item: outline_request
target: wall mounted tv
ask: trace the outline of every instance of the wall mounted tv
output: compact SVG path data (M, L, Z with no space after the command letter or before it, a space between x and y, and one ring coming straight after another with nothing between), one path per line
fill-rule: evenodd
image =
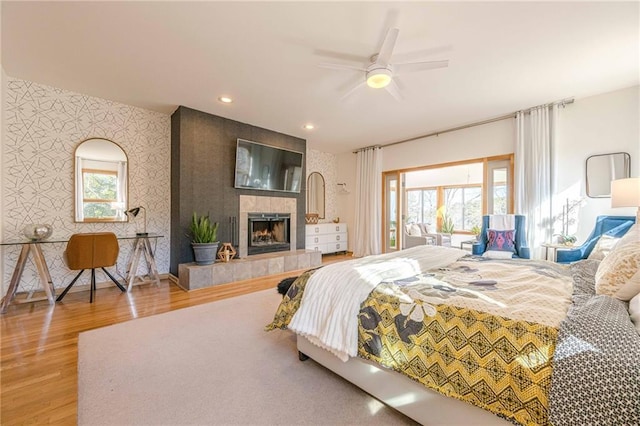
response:
M237 142L235 172L235 188L261 190L292 192L299 193L301 187L303 163L303 153L245 140L239 138Z

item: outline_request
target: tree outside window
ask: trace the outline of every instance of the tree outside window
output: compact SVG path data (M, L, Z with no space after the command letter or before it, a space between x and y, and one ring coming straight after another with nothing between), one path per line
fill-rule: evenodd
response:
M83 213L85 218L104 219L114 218L117 212L113 207L117 200L117 173L112 171L87 169L83 169Z
M481 224L482 206L482 188L479 186L448 187L444 189L444 211L452 220L454 225L454 229L460 231L470 231L476 225Z
M427 223L435 226L437 218L437 189L411 189L407 191L407 223Z

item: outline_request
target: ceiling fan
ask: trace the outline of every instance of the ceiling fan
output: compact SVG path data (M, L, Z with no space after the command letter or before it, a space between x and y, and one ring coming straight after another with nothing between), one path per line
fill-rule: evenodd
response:
M395 63L390 63L391 58L399 33L399 28L390 28L388 31L378 54L373 55L370 59L370 63L366 66L354 66L345 64L331 63L322 63L317 65L324 68L344 70L353 70L363 72L365 79L352 88L343 95L342 99L346 98L365 84L374 89L385 88L397 101L402 99L396 76L406 73L448 67L448 60L434 61L426 61Z

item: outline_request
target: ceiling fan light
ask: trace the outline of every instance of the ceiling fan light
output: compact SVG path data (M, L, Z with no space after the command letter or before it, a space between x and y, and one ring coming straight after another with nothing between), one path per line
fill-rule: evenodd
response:
M387 86L391 82L392 76L390 70L382 68L380 69L372 70L367 73L367 77L366 81L368 86L372 88L383 88Z

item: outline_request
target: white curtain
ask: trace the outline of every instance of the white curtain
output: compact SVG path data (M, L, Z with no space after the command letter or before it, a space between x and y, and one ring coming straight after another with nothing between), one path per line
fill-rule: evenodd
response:
M117 202L116 217L121 220L124 220L126 217L124 213L127 207L127 180L128 182L127 173L127 162L125 161L118 162L117 197Z
M76 219L77 221L81 221L84 219L83 206L83 200L84 196L83 189L83 176L82 172L83 168L83 159L77 155L75 158L75 173L76 177L75 181L76 185L75 189L76 193L75 201Z
M516 130L517 134L515 158L515 213L526 215L527 242L531 250L531 258L540 259L544 258L541 244L552 241L553 231L553 219L552 200L556 180L554 147L556 142L556 126L558 114L557 105L535 107L528 113L518 112L516 116Z
M382 184L382 150L379 146L361 150L357 152L356 210L354 244L354 256L359 257L381 253L381 212L382 206L381 202Z

